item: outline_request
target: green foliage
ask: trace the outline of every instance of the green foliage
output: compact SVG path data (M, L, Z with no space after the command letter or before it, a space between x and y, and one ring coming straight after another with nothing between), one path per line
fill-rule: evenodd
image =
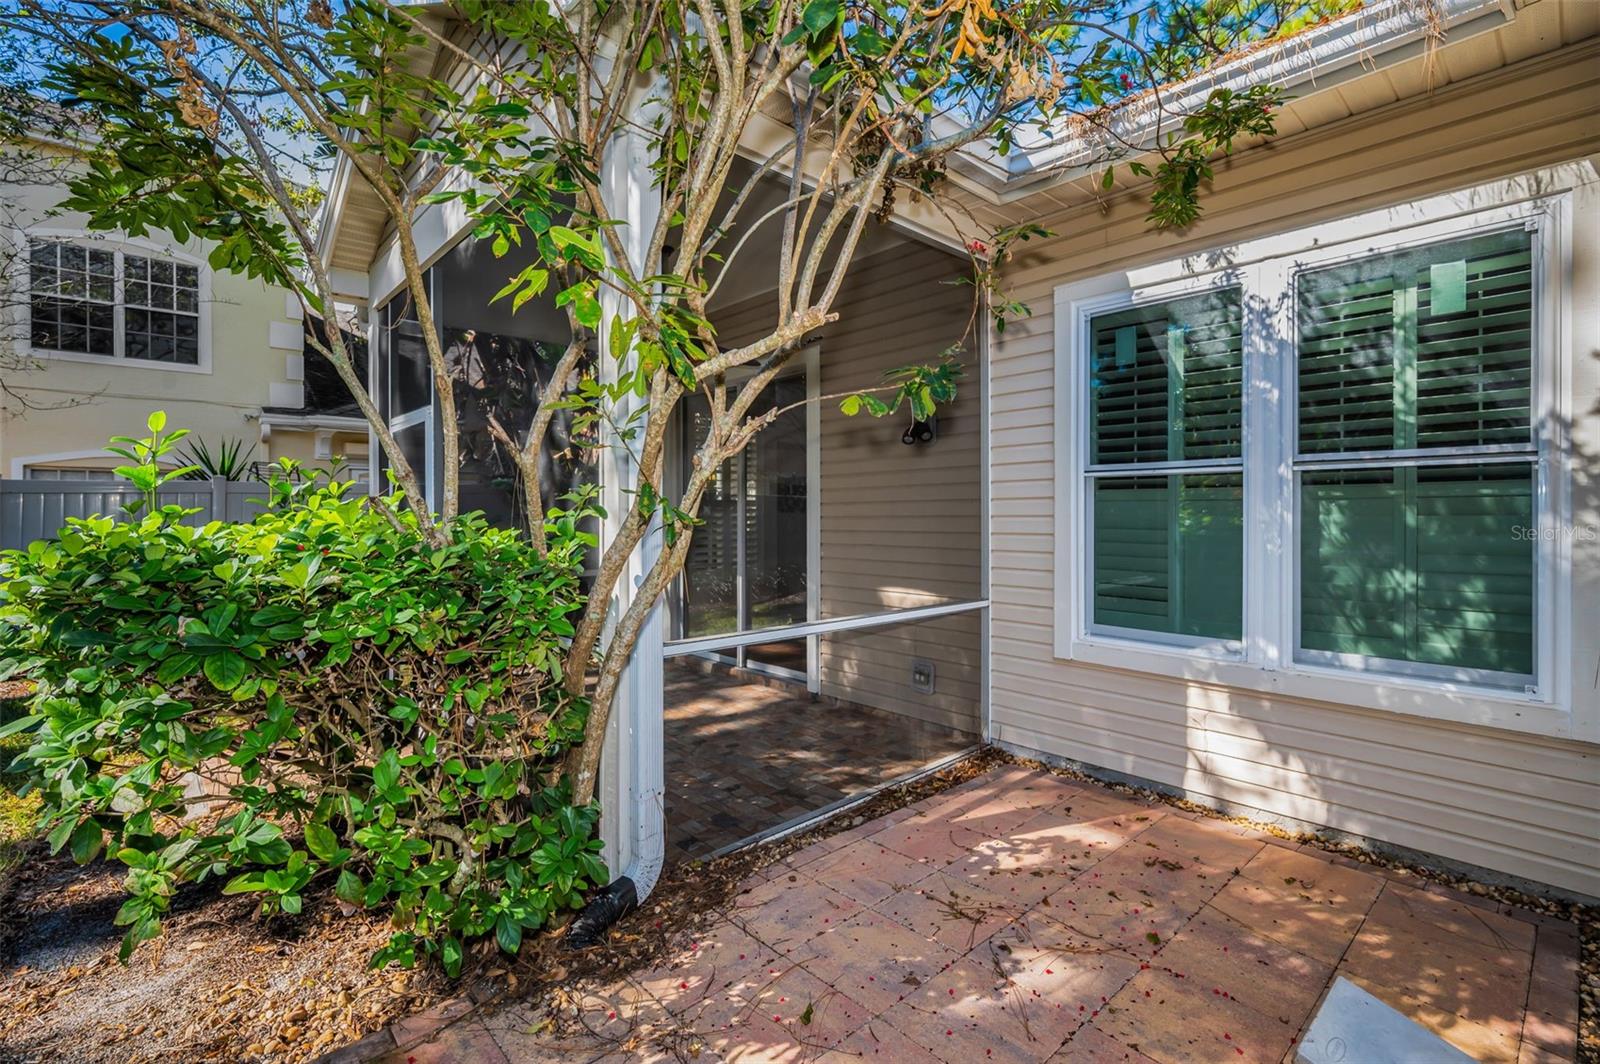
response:
M188 479L222 478L231 481L242 481L250 476L255 444L250 444L247 449L242 438L225 438L219 441L215 451L201 439L190 440L184 447L184 454L195 468L186 475Z
M895 368L885 373L880 387L846 395L840 402L840 410L848 417L864 412L876 417L886 417L906 406L913 421L921 421L933 417L939 406L952 402L956 394L956 383L964 372L957 348L944 352L940 362L934 365L915 365ZM880 398L875 392L890 392L888 399Z
M104 851L127 866L123 956L155 934L178 884L226 875L226 892L261 894L265 910L297 913L308 889L321 881L351 905L391 908L396 932L373 962L410 964L425 953L456 973L466 941L490 934L507 951L607 879L595 834L597 811L571 805L559 775L560 758L582 735L589 706L561 684L562 643L583 600L579 582L587 540L570 514L554 515L542 559L517 532L490 528L478 514L456 520L443 547L431 547L397 501L345 498L345 485L311 483L274 490L276 507L249 524L183 525L187 510L154 507L134 522L71 520L58 539L0 555L0 679L27 678L37 684L23 716L0 729L30 739L16 766L41 797L49 847L83 862ZM184 789L198 778L208 780L209 815L194 816Z
M1212 156L1231 151L1235 139L1244 136L1269 136L1275 132L1274 107L1280 102L1282 94L1275 86L1259 85L1238 93L1224 88L1212 91L1204 105L1185 118L1183 134L1174 134L1168 149L1155 169L1149 218L1161 227L1184 229L1200 217L1200 188L1213 177ZM1129 163L1130 170L1141 176L1151 176L1151 172L1143 163Z
M116 467L115 472L129 481L141 493L141 497L122 508L131 516L144 509L154 512L159 508L159 489L168 482L186 477L198 471L199 467L193 464L172 469L163 469L160 461L177 448L178 443L188 437L188 430L180 429L165 434L166 416L164 412L156 411L147 417L147 427L151 433L150 437L139 438L120 436L112 437L107 450L134 464Z

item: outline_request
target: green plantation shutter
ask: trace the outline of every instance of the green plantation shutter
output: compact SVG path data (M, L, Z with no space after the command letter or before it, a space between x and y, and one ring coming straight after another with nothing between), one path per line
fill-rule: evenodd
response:
M1237 640L1243 636L1243 484L1241 475L1197 475L1174 478L1179 482L1178 491L1176 556L1180 580L1174 617L1178 633L1186 635Z
M1089 502L1092 509L1091 621L1095 627L1157 632L1204 639L1240 639L1243 627L1243 513L1241 465L1243 351L1240 289L1233 288L1097 315L1090 320L1090 451L1092 465L1120 468L1091 479ZM1197 472L1139 471L1139 465L1183 462Z
M1300 647L1308 650L1527 676L1535 670L1535 481L1531 407L1534 301L1532 232L1516 230L1463 239L1355 262L1301 276L1298 293L1299 449L1303 459L1326 453L1367 452L1358 468L1323 469L1301 466ZM1382 451L1438 450L1440 459L1415 466L1384 461ZM1483 447L1524 447L1527 459L1487 465Z
M1501 467L1456 467L1414 470L1416 559L1416 643L1413 660L1521 674L1534 672L1535 552L1534 480L1531 465Z
M1299 440L1302 453L1387 449L1394 447L1394 354L1395 284L1391 277L1362 278L1344 269L1313 274L1301 280L1299 305Z
M1534 661L1534 591L1533 485L1531 468L1520 465L1307 472L1302 478L1301 646L1306 649L1516 674L1531 674Z
M1168 477L1098 479L1093 482L1093 617L1096 624L1147 630L1168 631L1172 625L1172 582L1169 552L1171 531Z
M1242 451L1242 314L1239 288L1231 289L1099 315L1091 319L1091 462L1098 465L1156 462L1237 459Z
M1093 621L1099 625L1215 639L1242 638L1242 477L1236 474L1201 475L1100 478L1094 481Z
M1531 443L1531 412L1533 312L1532 234L1522 231L1496 234L1447 246L1451 258L1442 260L1462 275L1462 292L1442 292L1449 301L1442 312L1433 310L1433 278L1449 279L1445 270L1417 270L1416 367L1417 447L1429 448Z
M1518 229L1368 259L1304 275L1298 287L1299 327L1298 363L1299 449L1302 454L1421 448L1452 448L1530 442L1531 351L1533 306L1532 233ZM1438 310L1433 297L1435 279L1443 285Z

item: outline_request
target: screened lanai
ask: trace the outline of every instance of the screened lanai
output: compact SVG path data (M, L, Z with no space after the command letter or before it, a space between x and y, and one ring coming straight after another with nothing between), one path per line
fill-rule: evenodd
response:
M933 362L964 337L972 312L971 288L952 286L966 260L882 223L871 222L835 308L839 319L796 344L751 411L775 417L744 451L721 465L703 505L685 572L665 598L660 695L642 697L663 715L666 861L702 858L800 822L968 751L980 741L982 684L982 374L971 339L959 354L965 365L956 400L923 425L908 417L845 417L838 395L878 385L895 366ZM463 428L461 503L507 525L520 523L521 488L515 464L488 424L527 425L540 389L569 340L565 316L547 296L516 309L489 298L527 264L519 250L495 259L485 243L465 238L437 259L428 274ZM403 295L374 310L375 385L384 414L432 492L442 471L437 436L438 408L415 314ZM762 335L775 324L772 259L779 230L752 232L716 289L711 315L724 348ZM578 481L599 476L595 454L578 445L559 418L544 460L547 503ZM699 394L684 401L670 427L671 495L706 430L708 398ZM759 189L740 216L768 216L782 195L776 183Z
M924 425L903 414L881 419L842 413L839 395L879 385L895 367L931 362L963 338L972 312L971 288L952 285L968 262L885 223L871 222L835 307L839 319L803 339L753 409L778 415L741 454L723 465L700 515L686 571L669 604L664 670L667 862L704 857L798 824L973 748L981 736L983 613L982 372L971 337L959 354L965 366L957 400ZM774 284L781 226L762 222L729 240L741 250L716 279L711 315L723 348L756 339L777 323ZM683 464L705 433L706 401L697 398L684 411L676 430ZM785 187L775 181L760 186L738 218L766 219L782 201Z

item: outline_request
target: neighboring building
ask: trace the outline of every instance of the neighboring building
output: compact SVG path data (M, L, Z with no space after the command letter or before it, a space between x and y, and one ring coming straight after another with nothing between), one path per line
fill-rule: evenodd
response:
M1096 147L1067 137L951 166L965 206L987 225L1035 221L1057 233L1007 267L1006 284L1034 313L988 341L932 444L900 445L901 427L813 408L740 459L708 501L687 576L641 639L602 779L609 860L648 891L679 801L721 771L715 764L663 786L663 741L721 757L741 717L679 713L687 681L670 669L692 655L787 679L843 704L948 727L979 741L1162 787L1215 806L1342 833L1568 895L1600 897L1600 43L1600 4L1440 0L1445 42L1431 49L1414 4L1377 3L1168 90L1196 102L1214 85L1273 79L1292 93L1274 138L1219 163L1202 220L1181 234L1150 229L1147 187L1101 187ZM919 360L964 308L941 283L960 268L955 233L913 207L864 249L837 309L775 401L863 387L889 367ZM398 255L369 194L346 172L336 175L325 259L368 313L379 396L404 447L433 454L434 405L410 318L397 310ZM486 261L459 215L439 206L423 232L443 330L521 339L520 373L535 373L538 345L563 339L559 316L536 306L511 321L481 299L521 265ZM711 312L725 338L762 328L767 294L736 277ZM811 776L870 755L878 738L802 750ZM635 202L650 203L649 173L611 175ZM1138 144L1150 133L1131 109L1122 134ZM759 696L725 697L753 720Z
M259 440L258 452L265 460L292 459L309 467L328 468L337 463L344 478L360 482L368 479L368 421L331 364L308 345L301 366L302 373L300 403L295 405L263 405L258 418ZM346 338L357 373L364 378L368 371L365 336L351 335Z
M21 147L44 162L0 189L0 261L5 263L0 362L0 478L80 478L106 475L120 461L103 450L110 435L142 435L150 411L165 410L170 428L185 427L214 450L223 440L242 439L259 463L285 456L309 461L343 455L359 473L367 461L364 423L347 415L348 395L332 395L305 344L299 301L285 289L208 268L209 245L196 239L180 244L161 233L137 239L86 230L84 216L56 209L75 161L70 145L43 138Z

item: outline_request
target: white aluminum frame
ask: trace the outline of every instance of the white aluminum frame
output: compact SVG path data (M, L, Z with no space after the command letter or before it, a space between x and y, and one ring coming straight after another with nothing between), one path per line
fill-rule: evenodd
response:
M1056 586L1054 651L1058 658L1361 707L1560 736L1600 731L1593 710L1574 720L1570 546L1557 531L1570 523L1571 452L1567 434L1572 401L1570 336L1573 187L1590 179L1567 171L1548 171L1056 288ZM1297 457L1294 279L1305 270L1521 225L1535 228L1535 336L1533 416L1537 449L1536 678L1519 689L1507 688L1508 675L1365 659L1311 660L1298 650L1298 479L1303 469L1458 461L1526 461L1529 453L1516 445L1454 455L1447 449ZM1085 339L1089 316L1115 307L1168 299L1229 283L1242 284L1245 298L1244 347L1245 636L1242 647L1179 644L1147 633L1091 630L1084 620L1088 604L1087 407Z
M419 425L425 426L425 468L423 472L423 498L430 509L436 509L437 477L435 473L436 457L434 402L430 399L429 405L389 418L388 425L391 434Z
M1093 481L1100 478L1148 478L1214 474L1244 476L1245 459L1227 460L1204 459L1102 464L1092 463L1092 423L1090 389L1080 388L1073 406L1077 451L1082 457L1080 496L1073 500L1082 513L1082 550L1078 552L1077 584L1085 590L1079 622L1087 634L1115 639L1199 649L1219 658L1243 660L1244 641L1211 638L1093 623L1088 600L1093 588L1094 556L1094 500ZM1244 285L1239 278L1225 271L1186 278L1169 286L1160 286L1136 293L1132 289L1085 300L1075 321L1075 374L1086 374L1089 368L1085 355L1092 349L1091 327L1093 318L1107 313L1238 288L1243 305ZM1241 602L1247 599L1247 588L1241 588Z
M820 616L821 549L820 544L821 411L819 401L821 340L802 345L790 358L788 377L804 376L807 407L803 411L806 421L806 622L815 622ZM816 637L807 637L807 666L803 675L798 671L746 660L745 647L773 641L770 637L740 642L732 637L777 630L748 628L745 594L745 500L740 476L737 522L738 555L740 563L736 577L737 625L716 648L698 652L710 660L775 678L804 682L809 693L820 693L820 644ZM667 457L669 491L681 493L684 455L681 430L670 433ZM666 597L677 638L668 641L668 645L688 637L682 637L684 607L683 577L680 573ZM729 374L731 381L752 376L755 368L743 367ZM746 452L742 452L733 461L743 463ZM722 637L694 637L703 642ZM732 656L721 652L726 649L736 650Z

